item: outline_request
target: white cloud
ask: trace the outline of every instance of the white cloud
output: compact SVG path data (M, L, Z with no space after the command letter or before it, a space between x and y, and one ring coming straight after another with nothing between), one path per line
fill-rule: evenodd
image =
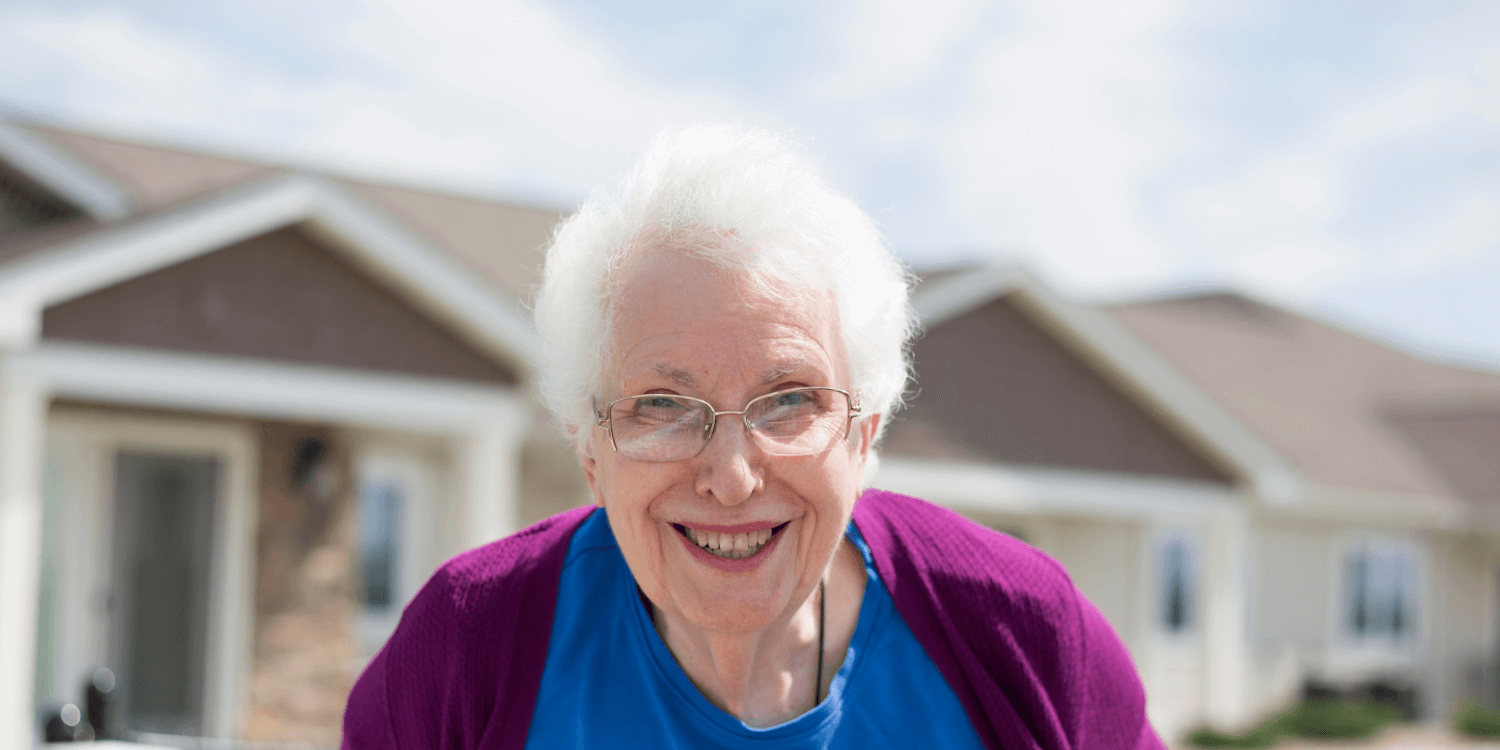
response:
M835 10L827 15L838 20L826 33L829 46L835 50L834 63L825 69L813 72L802 84L809 94L844 99L866 99L929 80L939 73L948 55L964 40L984 31L977 23L984 10L992 4L979 0L929 0L920 4L902 0L862 0L835 4Z
M1154 163L1169 157L1191 139L1171 100L1178 77L1161 41L1180 17L1172 3L1125 3L1091 6L1037 3L1016 7L1012 31L992 42L970 72L968 103L942 150L942 166L950 178L948 193L955 219L993 245L1034 247L1044 268L1055 278L1076 287L1100 289L1161 277L1166 256L1141 215L1139 188Z
M1490 192L1475 192L1465 195L1445 214L1432 223L1420 225L1406 237L1396 240L1380 259L1384 272L1401 275L1468 264L1487 254L1500 253L1500 188Z
M1204 7L1181 0L1096 2L942 0L921 5L891 0L837 0L801 15L824 24L816 67L769 93L736 80L691 74L643 79L626 60L632 41L592 38L544 4L519 0L373 1L323 7L295 33L332 65L317 75L291 75L236 47L143 21L124 10L33 4L0 10L0 96L65 116L182 134L441 181L477 183L565 203L623 169L660 126L681 121L730 120L793 128L815 136L839 180L867 191L872 210L898 216L896 244L931 256L947 248L1026 248L1044 276L1072 294L1129 294L1183 281L1220 277L1280 298L1315 302L1327 291L1409 284L1413 296L1432 293L1416 279L1461 272L1496 250L1500 196L1492 177L1458 181L1442 170L1414 178L1432 185L1404 185L1381 170L1398 154L1457 154L1454 132L1492 159L1500 124L1500 5L1452 5L1402 34L1385 71L1349 71L1272 138L1226 120L1204 97L1267 86L1260 70L1204 55L1204 29L1223 36L1281 21L1254 1ZM1372 188L1427 196L1396 211L1371 201ZM236 5L240 13L286 13L296 5Z

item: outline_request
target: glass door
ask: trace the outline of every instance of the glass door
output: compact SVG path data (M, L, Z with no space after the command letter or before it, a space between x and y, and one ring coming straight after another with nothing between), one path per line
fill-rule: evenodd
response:
M114 566L110 597L110 664L118 677L119 709L111 724L127 730L195 736L204 731L207 641L214 519L220 469L216 459L129 450L115 454Z

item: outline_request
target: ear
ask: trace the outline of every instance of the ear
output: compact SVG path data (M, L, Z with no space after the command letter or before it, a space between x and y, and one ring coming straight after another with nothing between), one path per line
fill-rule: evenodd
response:
M598 468L593 446L593 440L589 438L575 444L575 449L579 457L591 495L593 496L595 505L602 508L604 504L598 481Z
M868 460L873 443L883 414L875 413L860 421L859 431L860 435L860 443L858 449L862 462Z
M882 415L877 413L862 422L860 426L860 442L858 448L860 463L860 473L859 486L856 498L866 489L872 487L879 464L879 456L872 448L874 439L877 433L880 419Z

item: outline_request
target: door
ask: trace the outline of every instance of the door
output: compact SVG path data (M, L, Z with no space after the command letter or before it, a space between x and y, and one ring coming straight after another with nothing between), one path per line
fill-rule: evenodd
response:
M115 496L114 563L110 597L110 663L118 678L119 701L118 726L137 731L196 736L204 733L208 620L214 522L220 471L217 459L122 449L115 456Z

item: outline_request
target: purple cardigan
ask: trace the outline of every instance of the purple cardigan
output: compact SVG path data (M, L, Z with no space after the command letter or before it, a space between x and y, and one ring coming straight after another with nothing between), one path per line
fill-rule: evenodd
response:
M922 500L871 489L855 505L854 520L871 550L877 569L903 618L952 687L986 747L1013 750L1146 750L1164 747L1146 719L1144 691L1127 652L1101 614L1076 590L1060 564L1029 546ZM593 509L581 507L546 520L514 535L458 556L444 565L406 608L395 634L366 668L351 693L344 719L344 749L523 749L544 669L561 571L572 534Z

